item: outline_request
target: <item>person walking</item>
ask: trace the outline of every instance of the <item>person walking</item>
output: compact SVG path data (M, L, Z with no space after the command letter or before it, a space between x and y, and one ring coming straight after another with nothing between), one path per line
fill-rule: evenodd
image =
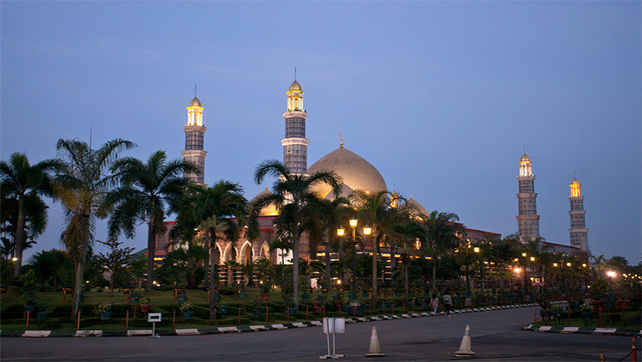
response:
M433 294L430 302L430 306L434 311L433 316L436 316L438 311L439 305L439 299L437 295L438 294Z
M452 299L448 291L445 291L443 298L444 302L444 304L447 316L450 317L450 312L452 308Z

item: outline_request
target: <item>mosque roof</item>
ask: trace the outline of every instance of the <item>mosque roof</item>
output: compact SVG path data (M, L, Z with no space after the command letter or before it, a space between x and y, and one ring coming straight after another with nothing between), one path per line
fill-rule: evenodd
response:
M520 160L520 162L531 162L530 158L529 157L526 153L524 153Z
M263 208L262 208L260 212L259 211L259 216L274 216L279 214L277 209L275 205L269 205ZM272 194L272 192L268 190L267 185L266 188L251 200L251 202L253 202L260 197L264 195L268 195Z
M302 89L301 85L295 80L291 85L289 89L291 91L301 91Z
M196 97L194 97L190 103L190 107L196 106L201 107L201 103L199 99Z
M410 205L411 205L415 208L417 213L426 214L424 215L429 215L429 212L418 202L412 198L412 196L410 196L410 198L405 202Z
M377 169L367 161L358 155L342 147L340 147L323 157L308 168L308 174L324 170L331 170L341 177L344 184L353 190L360 190L372 194L387 189L385 181ZM330 186L326 184L318 184L312 189L318 193L320 197L325 198L331 190Z

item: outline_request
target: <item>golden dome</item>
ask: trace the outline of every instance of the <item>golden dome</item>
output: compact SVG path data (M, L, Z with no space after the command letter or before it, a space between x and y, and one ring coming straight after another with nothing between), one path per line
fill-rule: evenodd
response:
M580 185L580 182L576 179L578 178L574 178L572 181L571 185L576 185L574 184Z
M530 158L529 157L525 152L524 155L521 157L520 162L520 163L523 162L531 162Z
M323 157L311 166L308 170L308 174L324 170L331 170L341 177L344 184L353 190L361 190L371 194L387 189L385 182L379 171L366 160L354 153L342 147L341 147ZM326 184L318 184L313 189L321 198L325 198L331 191L331 187Z
M420 203L415 200L414 200L411 195L410 197L406 202L406 204L410 205L414 208L414 212L412 212L413 216L419 216L416 214L420 214L429 215L429 213Z
M260 213L259 211L259 216L274 216L279 215L279 213L275 205L270 205L261 209ZM251 202L253 202L258 198L262 196L268 194L266 195L272 194L272 192L268 190L267 185L264 191L263 191L253 198Z
M289 89L289 91L302 91L302 88L300 84L295 80L291 85Z
M196 107L202 107L201 104L200 100L196 97L194 97L192 101L190 103L190 107L198 106Z

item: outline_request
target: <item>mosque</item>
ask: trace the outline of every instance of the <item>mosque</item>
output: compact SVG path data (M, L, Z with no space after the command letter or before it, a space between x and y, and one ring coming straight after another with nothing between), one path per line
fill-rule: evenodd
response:
M342 178L341 196L346 196L356 190L373 193L388 189L384 178L372 164L355 153L345 148L342 139L338 148L319 159L308 168L307 163L307 148L310 140L306 138L306 121L308 114L303 107L303 99L304 91L296 79L287 92L287 110L283 115L285 123L285 136L281 141L283 148L283 163L292 173L307 174L322 170L332 170ZM235 242L221 240L216 244L215 261L219 265L229 260L234 260L243 265L267 257L276 265L288 259L277 252L269 253L269 246L275 236L274 221L278 214L275 207L267 207L262 210L259 217L260 237L255 241L250 241L243 235ZM207 154L204 150L204 136L206 129L203 123L203 108L199 99L194 97L187 108L188 114L187 123L184 127L185 137L185 149L182 153L183 158L196 164L200 170L200 175L186 173L186 177L197 183L204 184L204 160ZM530 159L525 154L520 161L519 192L519 213L517 217L520 237L539 237L539 216L536 211L534 184ZM572 184L571 211L572 228L570 229L572 242L571 246L549 243L556 250L578 255L582 249L588 252L587 231L584 225L583 197L579 191L579 182L575 179ZM157 237L155 261L161 262L167 252L177 247L166 233ZM467 240L473 244L480 243L491 238L501 238L501 234L492 232L466 228ZM304 237L300 245L300 257L307 260L313 259L315 252L318 256L323 255L321 250L311 250ZM243 277L221 267L221 282L228 283L239 280ZM391 249L382 244L380 250L382 256L387 262L388 269L383 278L390 275ZM334 198L328 185L320 185L313 190L322 198ZM406 202L411 204L422 213L428 214L427 210L411 196ZM169 220L167 231L173 227L174 222ZM271 192L267 188L257 196ZM371 248L367 247L362 252L371 252Z

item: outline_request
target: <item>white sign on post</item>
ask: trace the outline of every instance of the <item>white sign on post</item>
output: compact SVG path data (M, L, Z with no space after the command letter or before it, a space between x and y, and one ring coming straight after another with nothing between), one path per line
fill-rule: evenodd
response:
M342 354L336 354L336 346L335 333L345 333L345 318L327 317L323 319L323 331L327 336L327 341L328 353L324 356L320 356L320 359L334 359L345 356ZM332 355L330 352L330 334L332 334Z
M153 324L153 328L152 335L151 337L155 337L160 338L160 335L156 335L155 330L155 326L156 322L161 322L162 318L162 313L148 313L148 322L154 323Z

